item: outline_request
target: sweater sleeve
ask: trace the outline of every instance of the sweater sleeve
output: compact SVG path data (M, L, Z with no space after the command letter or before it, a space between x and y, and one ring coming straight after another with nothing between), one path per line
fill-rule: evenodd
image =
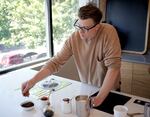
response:
M106 67L110 68L114 67L112 68L120 68L121 64L121 49L118 35L116 29L112 26L110 26L109 29L109 31L107 31L105 43L104 41L104 62Z
M44 68L45 68L49 69L52 74L53 74L59 71L60 69L67 61L72 55L72 51L70 41L72 37L71 37L67 40L66 40L61 50L53 57L49 59L43 67Z

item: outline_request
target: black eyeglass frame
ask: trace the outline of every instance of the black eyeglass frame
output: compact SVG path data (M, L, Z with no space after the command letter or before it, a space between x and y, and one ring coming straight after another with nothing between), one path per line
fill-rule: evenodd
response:
M75 24L77 23L79 19L77 19L74 24L74 27L78 30L82 30L87 32L96 26L98 23L97 23L91 27L90 28L82 27L81 27L78 25Z

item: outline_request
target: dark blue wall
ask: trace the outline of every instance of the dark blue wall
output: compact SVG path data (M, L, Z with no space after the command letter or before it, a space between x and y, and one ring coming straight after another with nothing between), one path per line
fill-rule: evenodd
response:
M118 32L120 39L122 50L139 52L143 52L145 48L146 38L145 40L146 34L147 17L148 9L148 0L107 0L106 13L106 22L111 24L115 26Z

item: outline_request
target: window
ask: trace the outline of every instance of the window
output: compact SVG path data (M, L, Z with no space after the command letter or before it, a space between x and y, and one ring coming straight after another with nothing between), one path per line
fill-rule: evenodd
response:
M71 34L74 30L73 24L74 24L76 18L78 7L79 5L78 0L52 0L52 15L53 36L54 50L54 54L60 50L64 42Z
M46 37L46 17L45 10L46 12L45 1L43 0L13 0L15 1L9 0L1 0L0 5L0 70L6 69L11 67L15 67L19 65L28 64L34 61L40 60L48 56L47 46L46 42L49 37Z
M45 61L47 59L52 55L54 49L54 53L55 53L60 50L64 42L71 34L75 29L74 29L73 25L75 21L79 4L81 7L81 0L13 0L1 0L0 5L0 72L9 69L17 69L21 67L23 67L27 65L31 65L34 63ZM85 0L83 0L87 3L89 1Z

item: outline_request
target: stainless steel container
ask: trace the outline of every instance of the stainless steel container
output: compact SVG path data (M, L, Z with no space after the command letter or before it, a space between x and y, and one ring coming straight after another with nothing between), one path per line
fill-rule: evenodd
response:
M144 117L150 117L150 103L146 103L144 107Z
M88 96L86 95L78 95L78 97L77 95L75 99L76 103L76 113L78 117L89 117L90 113L90 100Z

